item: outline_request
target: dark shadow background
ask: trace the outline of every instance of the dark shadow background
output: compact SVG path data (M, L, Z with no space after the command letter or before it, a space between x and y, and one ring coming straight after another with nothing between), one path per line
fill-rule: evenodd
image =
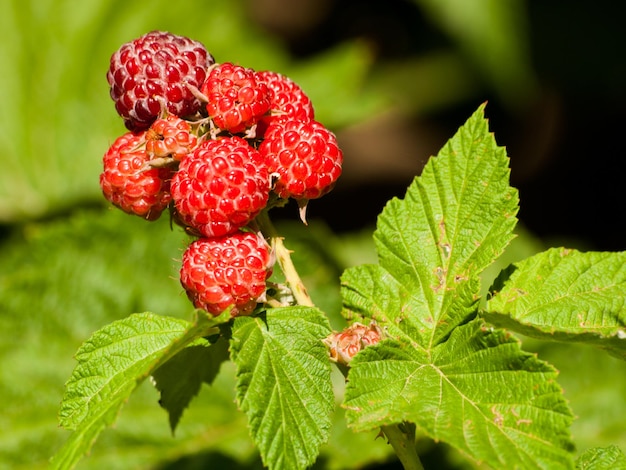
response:
M338 133L346 155L344 176L332 194L310 204L310 215L323 217L337 232L373 225L376 216L390 197L402 195L429 155L433 156L482 101L488 101L487 114L499 144L507 147L512 169L512 184L520 190L521 205L520 220L534 234L549 242L590 249L615 251L624 249L626 226L623 221L625 152L622 142L626 126L626 16L619 2L528 1L527 8L532 65L539 82L539 95L520 109L511 109L486 86L479 96L415 118L388 122L376 129L378 139L367 141L372 129L367 127ZM260 25L286 42L294 56L304 58L348 38L362 38L370 44L378 62L414 57L445 44L450 40L426 19L414 2L399 0L378 1L338 0L306 1L256 0L251 3L251 14ZM412 155L415 173L400 165L396 173L378 179L376 171L363 171L364 159L357 153L363 146L365 140L369 151L381 155L404 153ZM350 175L350 161L359 162L359 180Z

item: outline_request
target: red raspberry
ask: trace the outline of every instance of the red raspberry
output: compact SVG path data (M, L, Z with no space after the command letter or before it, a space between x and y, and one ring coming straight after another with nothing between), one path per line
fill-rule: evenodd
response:
M239 231L231 235L215 238L202 238L192 242L183 255L180 277L181 283L194 306L205 310L214 315L218 315L229 306L233 305L232 315L247 315L253 311L259 299L264 295L266 287L266 279L271 275L272 263L268 245L263 238L253 233Z
M110 94L115 103L116 110L130 130L142 130L148 127L159 115L164 107L171 113L181 117L194 115L203 105L198 98L194 96L189 86L199 89L205 80L208 67L214 63L214 59L200 42L166 32L152 31L130 42L124 44L111 56L107 79L110 86Z
M150 168L145 166L150 159L145 150L145 132L139 133L128 132L117 139L104 155L103 160L104 169L100 176L100 185L106 199L127 213L138 215L148 220L156 220L167 207L171 199L169 191L172 170L168 168Z
M270 93L267 85L258 79L254 70L226 62L213 67L202 87L202 91L208 100L206 107L209 115L218 128L233 133L239 133L254 125L270 109Z
M255 74L270 88L270 106L272 114L264 116L261 120L265 128L276 119L290 118L305 121L314 120L314 109L311 101L301 88L289 78L279 73L271 71L262 71Z
M269 195L269 176L265 162L261 155L242 138L234 136L215 140L203 141L192 154L183 159L171 182L171 191L179 221L196 232L207 237L223 236L236 231L247 224L266 206Z
M343 155L337 144L335 135L317 121L281 120L271 124L265 133L265 139L259 147L259 151L266 159L270 174L278 176L273 190L279 197L305 200L319 198L332 189L342 170Z
M170 157L180 161L192 151L197 145L197 137L192 133L190 124L186 121L170 113L167 117L158 119L152 124L146 134L146 152L154 157L163 158Z

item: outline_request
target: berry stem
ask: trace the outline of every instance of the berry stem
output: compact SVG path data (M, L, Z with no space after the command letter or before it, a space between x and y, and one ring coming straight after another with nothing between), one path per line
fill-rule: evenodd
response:
M411 423L401 423L401 424L381 426L381 431L388 440L403 466L404 470L424 470L415 447L416 438L415 437L415 425Z
M291 251L287 249L269 217L268 211L263 209L256 219L257 223L262 233L266 236L270 238L272 250L289 286L298 305L313 307L314 305L291 259Z

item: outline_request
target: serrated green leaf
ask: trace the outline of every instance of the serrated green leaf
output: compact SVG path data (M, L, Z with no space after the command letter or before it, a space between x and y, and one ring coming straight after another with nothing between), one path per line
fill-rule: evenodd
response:
M155 386L160 393L159 404L168 412L171 430L173 434L183 412L187 408L190 402L199 392L202 383L211 384L219 372L221 365L228 357L228 342L221 337L213 344L207 342L203 344L191 346L185 348L154 371L152 377Z
M342 294L344 306L348 311L343 313L349 318L354 315L374 319L385 327L386 332L392 337L401 339L412 347L427 350L429 346L425 346L425 339L435 326L432 315L424 317L423 313L430 309L425 298L412 292L410 287L403 285L388 273L381 265L363 265L346 270L342 278ZM457 299L458 306L456 313L463 317L468 317L473 315L475 311L473 293L464 288L470 284L458 285ZM464 313L460 314L458 307L464 307ZM465 302L465 306L460 302L462 298Z
M79 349L75 355L78 363L66 385L66 389L59 414L60 425L75 431L51 460L52 468L72 468L90 448L98 434L115 419L123 404L141 381L162 364L197 339L208 334L211 328L228 319L227 313L215 318L210 318L198 311L196 320L193 324L180 319L165 317L149 313L135 314L106 326L93 334Z
M615 253L603 252L584 252L561 248L554 248L512 265L493 283L492 298L488 301L484 315L485 319L494 324L505 327L532 337L588 343L601 347L622 359L626 359L626 306L623 301L626 288L626 252Z
M260 459L248 432L245 416L235 405L235 367L231 362L225 362L211 387L202 387L185 411L173 437L163 410L157 404L160 394L149 381L145 381L134 391L113 425L107 428L98 436L97 443L75 468L82 470L114 469L118 470L208 468L247 468L246 463ZM221 456L240 463L223 467L210 465Z
M177 279L178 260L189 238L178 230L171 230L167 218L150 223L117 210L89 210L58 218L24 225L2 240L0 264L0 402L9 403L0 414L0 466L18 470L47 468L50 456L60 449L71 433L58 426L58 412L65 384L76 364L73 357L80 344L95 331L131 312L155 311L188 320L191 306ZM134 391L129 404L115 423L115 429L106 429L87 459L81 461L79 468L113 468L122 470L138 468L138 454L143 458L142 466L155 467L165 460L204 449L230 449L233 440L223 442L224 436L246 436L245 418L234 405L234 368L231 382L219 381L211 387L211 400L203 392L191 405L192 412L185 412L173 440L164 412L157 406L158 394L149 383ZM232 449L229 454L250 456L253 451L251 440L247 438L245 454ZM206 430L219 426L221 435ZM150 443L137 450L137 442ZM114 455L119 459L111 464Z
M626 362L608 354L598 348L577 343L546 341L524 337L523 346L525 350L537 353L539 357L556 367L559 372L559 383L565 391L565 395L576 418L572 425L571 431L579 450L605 446L616 443L626 443L626 429L622 418L626 413Z
M453 328L473 316L480 291L479 274L500 255L511 239L518 208L517 191L509 186L508 159L503 148L498 147L488 128L481 105L435 158L431 158L421 174L410 186L404 200L393 198L380 215L374 236L379 256L380 267L348 270L342 279L345 313L348 318L356 316L371 318L397 326L424 348L431 348L446 338ZM374 278L364 275L364 269L374 269Z
M484 461L496 467L548 468L557 463L563 468L571 468L569 425L571 414L561 395L554 368L521 351L518 344L504 333L487 328L476 317L480 295L480 275L503 251L512 238L518 207L518 192L509 186L508 157L489 132L481 107L424 169L409 188L404 200L392 199L380 216L374 236L380 263L348 269L342 277L343 314L349 319L374 319L384 327L389 339L360 353L351 365L345 401L349 424L358 431L407 421L416 423L421 431L434 440L446 442L477 461Z
M521 350L517 341L502 331L487 327L479 318L455 328L447 340L428 351L412 348L396 340L386 340L359 353L352 362L347 384L345 404L348 423L356 430L368 430L378 426L408 421L415 423L419 430L435 440L451 444L474 460L484 462L496 468L573 468L572 447L569 432L572 416L556 381L556 371L546 363Z
M237 401L248 418L252 437L260 452L265 465L272 469L304 469L313 463L317 457L320 445L328 438L334 401L327 350L322 341L330 332L328 321L321 311L308 307L287 307L268 310L264 317L240 317L235 319L232 331L231 350L232 358L237 367Z
M576 468L580 470L622 470L626 469L626 457L618 447L614 445L603 448L597 448L589 449L579 456L576 462Z

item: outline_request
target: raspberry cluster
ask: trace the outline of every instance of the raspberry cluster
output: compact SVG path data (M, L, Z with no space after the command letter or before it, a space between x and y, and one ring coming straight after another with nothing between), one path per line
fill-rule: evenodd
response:
M194 239L183 254L180 281L193 305L217 315L230 306L232 316L250 314L265 298L267 280L271 274L274 259L269 246L255 222L259 214L292 199L297 201L304 221L304 211L309 200L319 198L331 190L341 173L343 157L334 134L316 121L311 101L297 84L282 74L270 71L258 71L228 62L218 64L202 43L167 32L153 31L122 45L112 56L107 74L111 98L128 131L116 139L104 155L100 184L105 198L123 211L153 221L167 210L172 220L183 227Z

